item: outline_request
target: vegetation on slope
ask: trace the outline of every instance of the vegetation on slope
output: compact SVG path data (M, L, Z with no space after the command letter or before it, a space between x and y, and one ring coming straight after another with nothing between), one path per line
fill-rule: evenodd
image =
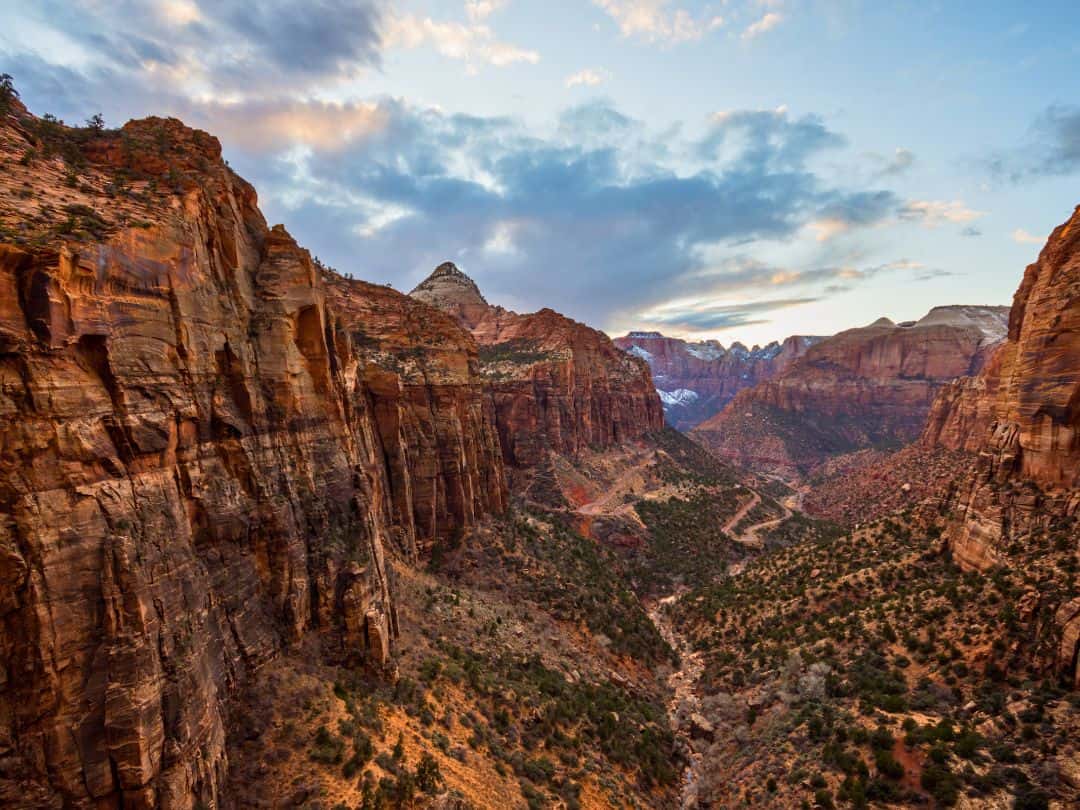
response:
M721 806L772 801L778 806L867 807L870 803L955 805L960 796L1010 795L1014 807L1047 807L1051 797L1075 796L1075 785L1066 784L1061 771L1080 726L1080 702L1056 684L1051 666L1056 643L1052 619L1057 606L1077 595L1075 521L1060 523L1014 546L1009 564L986 575L961 573L941 552L940 529L917 529L898 517L845 537L804 542L750 562L739 576L693 591L677 605L678 618L708 660L702 682L713 723L726 717L735 733L717 737L706 749L709 796Z

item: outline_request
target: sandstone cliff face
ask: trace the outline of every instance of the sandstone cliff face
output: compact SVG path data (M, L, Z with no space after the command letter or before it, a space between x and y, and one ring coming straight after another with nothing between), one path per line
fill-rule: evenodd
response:
M694 435L724 456L743 464L767 465L787 472L805 471L833 455L869 447L905 444L916 438L923 429L937 390L952 380L980 369L1005 333L1007 307L944 307L933 310L919 322L897 325L883 318L867 327L849 330L817 343L778 377L739 393L721 413L697 427Z
M1010 539L1058 517L1075 516L1080 505L1080 212L1078 208L1069 221L1055 230L1036 262L1029 266L1014 299L1007 341L980 376L955 385L970 395L967 399L947 393L935 407L936 421L928 427L926 439L979 452L978 466L960 500L957 518L950 527L948 537L955 559L966 568L988 568L1001 559L1002 548Z
M313 640L330 656L385 661L396 623L383 557L387 534L410 550L502 506L505 496L490 407L480 396L472 340L448 321L416 343L410 328L439 314L400 295L335 279L330 283L282 227L266 228L252 188L223 165L217 140L172 120L146 119L112 133L74 130L32 118L18 105L0 125L0 151L5 159L0 219L0 803L10 807L184 808L217 803L228 765L225 738L230 696L249 675L287 646Z
M738 392L779 375L821 338L806 336L791 336L782 343L773 342L764 347L755 346L750 349L737 342L725 349L718 341L689 342L664 336L657 332L633 332L614 341L617 346L646 360L650 366L655 384L660 393L668 423L681 430L688 430L719 412Z
M387 288L326 274L331 307L356 351L365 361L363 377L385 459L392 499L394 531L406 549L414 537L421 551L428 551L435 542L448 539L459 528L474 525L483 514L503 512L507 505L506 479L493 405L478 371L477 345L471 335L445 313Z
M493 406L505 462L520 468L538 464L549 451L571 455L589 446L606 447L642 436L663 426L663 411L645 362L618 349L606 335L548 309L524 315L486 304L473 282L451 264L442 265L409 295L438 307L460 319L470 329L480 347L481 369Z

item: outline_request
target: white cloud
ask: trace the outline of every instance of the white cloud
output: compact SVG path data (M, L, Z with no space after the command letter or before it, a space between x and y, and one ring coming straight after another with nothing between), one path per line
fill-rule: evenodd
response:
M962 200L948 201L909 201L900 212L901 219L916 220L921 220L930 227L934 227L945 222L962 224L971 222L985 216L985 212L977 211L970 208Z
M605 72L588 68L580 71L568 77L565 81L566 87L571 88L578 86L597 86L601 84L606 80L607 76Z
M742 39L751 39L771 30L780 24L784 19L783 13L775 12L767 12L758 20L746 28L742 34Z
M807 229L814 233L815 240L819 242L824 242L848 231L851 226L849 222L842 219L828 218L813 221L807 224Z
M506 5L506 0L466 0L465 7L466 14L471 21L476 22L480 22L486 19L492 14L502 8Z
M184 26L200 20L202 16L198 6L191 0L163 0L158 7L159 12L166 22L178 26Z
M275 150L298 144L317 149L334 149L345 143L364 139L383 130L388 122L388 112L373 102L339 103L285 99L239 103L217 103L193 104L184 114L209 127L230 143L255 151Z
M515 222L503 220L495 223L488 238L483 246L483 252L490 254L514 254L518 253L515 237L520 226Z
M639 36L651 41L665 41L673 43L700 39L703 35L723 25L723 19L718 16L696 18L684 9L669 9L670 0L593 0L594 4L603 10L615 20L623 37Z
M455 22L443 22L410 14L389 19L383 38L383 45L388 48L416 48L429 43L442 55L448 58L466 62L470 73L476 73L478 65L485 64L500 67L522 62L536 65L540 60L540 55L535 51L498 41L489 27L481 24L471 25Z
M1046 241L1046 237L1036 235L1032 234L1024 229L1018 228L1012 233L1012 237L1015 242L1022 244L1044 244Z

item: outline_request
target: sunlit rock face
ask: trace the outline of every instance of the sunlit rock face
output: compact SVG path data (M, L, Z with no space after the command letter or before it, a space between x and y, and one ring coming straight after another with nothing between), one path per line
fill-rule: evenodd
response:
M0 184L0 678L0 803L7 807L182 808L217 805L229 762L225 742L231 700L251 674L284 650L303 643L336 660L384 663L397 630L385 559L391 545L410 555L506 504L493 407L482 391L474 339L449 318L403 295L338 278L314 263L281 226L266 227L253 188L224 165L217 139L170 119L145 119L108 133L45 125L17 106L0 124L0 150L6 165ZM76 180L59 154L78 155Z
M1080 208L1069 221L1055 230L1035 263L1028 267L1014 299L1007 340L979 376L959 382L944 392L936 404L924 439L977 452L980 460L963 493L958 516L948 534L955 558L966 567L987 568L999 560L1002 542L1056 516L1075 514L1080 502L1080 262Z
M443 264L409 295L450 313L469 329L479 345L480 367L494 411L504 458L509 465L519 467L535 465L549 452L573 454L587 447L607 447L636 438L663 427L663 410L645 362L618 349L606 335L547 308L524 315L486 304L473 281L451 264Z
M1006 334L1008 307L953 306L936 308L919 321L895 324L884 317L865 327L848 330L816 343L777 377L739 393L721 413L698 426L693 434L720 454L736 462L788 473L805 472L833 456L869 447L895 447L916 439L923 430L937 392L953 380L979 371Z

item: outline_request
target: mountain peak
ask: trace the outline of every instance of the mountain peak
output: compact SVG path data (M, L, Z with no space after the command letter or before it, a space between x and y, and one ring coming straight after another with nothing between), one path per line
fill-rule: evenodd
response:
M475 282L452 262L444 262L410 292L411 297L429 304L453 315L468 328L472 330L490 307Z

